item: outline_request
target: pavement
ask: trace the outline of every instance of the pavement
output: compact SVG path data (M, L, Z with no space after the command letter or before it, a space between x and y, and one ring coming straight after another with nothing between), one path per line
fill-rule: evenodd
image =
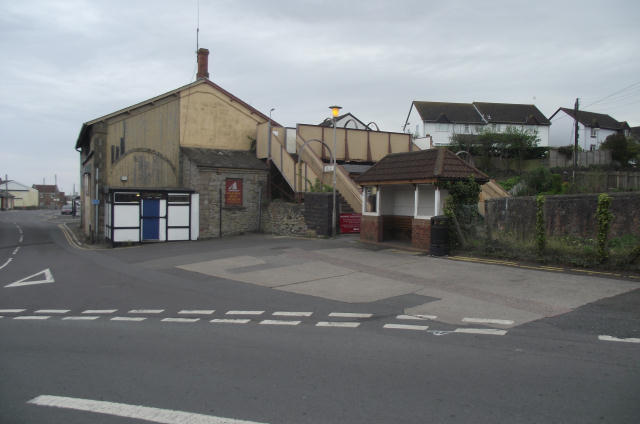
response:
M402 304L402 313L414 317L426 317L445 324L507 329L543 319L562 315L594 302L640 289L640 277L632 275L548 266L539 266L514 262L456 256L448 257L433 257L414 251L400 249L396 246L360 244L358 235L343 235L333 239L315 239L254 234L247 234L230 238L199 241L195 243L178 243L180 249L169 249L176 254L167 255L159 245L137 245L139 249L154 251L149 255L135 255L145 267L164 269L168 267L216 278L263 287L268 289L357 305L398 301ZM124 247L111 250L120 258ZM71 234L68 239L79 244L78 239ZM224 251L219 249L220 244L226 245ZM98 247L83 245L91 250ZM234 243L242 247L235 250Z

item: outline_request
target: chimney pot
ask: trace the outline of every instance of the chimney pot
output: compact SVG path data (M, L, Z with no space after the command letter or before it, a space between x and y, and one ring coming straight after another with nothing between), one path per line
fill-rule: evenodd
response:
M204 48L200 48L197 53L197 62L198 66L197 79L209 79L208 64L208 60L209 50Z

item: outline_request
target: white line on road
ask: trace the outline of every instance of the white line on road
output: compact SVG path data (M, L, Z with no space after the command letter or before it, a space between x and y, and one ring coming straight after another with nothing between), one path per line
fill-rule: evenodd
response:
M110 319L114 321L133 321L137 322L146 320L146 317L114 317Z
M385 324L383 328L393 329L414 330L423 331L428 329L430 327L426 326L417 325L395 324Z
M209 315L213 314L216 310L182 310L178 312L178 314L197 315Z
M0 309L0 313L19 313L25 311L25 309Z
M14 258L9 258L1 267L0 265L0 269L2 269L8 265L13 259Z
M71 316L63 317L62 320L95 320L101 317L97 316L93 316L85 315L83 316Z
M162 313L165 309L133 309L129 311L128 312L128 313L133 314L158 314Z
M38 316L18 316L13 318L13 319L20 320L45 320L50 318L50 316L40 315Z
M41 310L36 310L35 313L50 314L64 314L69 312L71 310L69 309L39 309Z
M491 335L499 335L501 336L507 334L507 330L493 329L486 329L466 328L458 328L453 331L456 333L476 334Z
M147 421L156 423L167 424L262 424L257 422L187 412L175 410L164 409L127 404L76 398L45 395L41 395L26 402L34 405L69 409Z
M13 250L12 255L16 255L20 249L20 246L17 247Z
M200 320L200 318L174 318L168 317L170 318L164 318L160 321L164 322L168 322L187 323L191 323L196 322Z
M214 319L209 322L214 323L221 323L240 324L246 324L250 322L252 320L248 319Z
M301 323L301 321L291 320L292 321L286 320L264 320L259 323L259 324L266 325L288 325L293 326L297 325Z
M313 312L297 312L281 311L277 311L272 313L273 316L281 316L300 317L308 317L312 316Z
M398 315L397 314L396 319L407 320L434 320L438 317L434 315L427 315L417 314L415 315Z
M367 313L347 313L333 312L329 314L330 317L334 317L353 318L369 318L373 316L373 314Z
M236 310L231 310L227 312L226 311L226 315L261 315L266 311L252 311L246 310L248 311Z
M22 243L23 241L23 235L21 234L19 238L19 243Z
M321 321L316 324L316 326L321 327L336 327L351 328L355 328L357 327L361 324L357 322L333 322Z
M84 311L83 310L82 314L109 314L114 313L118 310L116 309L104 309L100 310L96 309L95 310L89 309Z
M599 340L604 341L605 341L625 342L630 343L640 343L640 338L619 338L607 335L599 335L598 338Z
M515 324L513 320L496 319L476 318L470 318L466 317L461 320L464 322L480 324L487 324L506 325L510 325Z

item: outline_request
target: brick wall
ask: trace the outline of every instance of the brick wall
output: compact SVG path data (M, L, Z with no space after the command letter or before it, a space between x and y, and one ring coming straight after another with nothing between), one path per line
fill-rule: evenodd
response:
M431 240L431 223L429 219L418 219L414 218L412 224L412 247L420 249L429 252L430 248Z
M597 230L597 222L595 216L598 194L585 194L581 195L555 196L546 196L544 212L547 236L561 236L570 235L586 238L592 238L596 236ZM519 197L487 200L485 204L487 227L493 232L509 232L521 239L529 239L534 238L536 214L535 197ZM640 193L609 193L612 199L611 210L614 216L610 231L610 238L618 237L628 234L640 235L640 215L636 212L640 210Z
M364 241L375 242L383 242L383 216L372 216L364 215L361 217L360 234L360 239Z

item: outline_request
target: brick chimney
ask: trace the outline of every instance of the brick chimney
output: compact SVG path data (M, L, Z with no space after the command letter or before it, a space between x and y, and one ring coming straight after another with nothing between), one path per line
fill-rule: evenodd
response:
M200 48L197 53L197 65L198 63L197 79L209 79L208 64L208 60L209 50L204 48Z

